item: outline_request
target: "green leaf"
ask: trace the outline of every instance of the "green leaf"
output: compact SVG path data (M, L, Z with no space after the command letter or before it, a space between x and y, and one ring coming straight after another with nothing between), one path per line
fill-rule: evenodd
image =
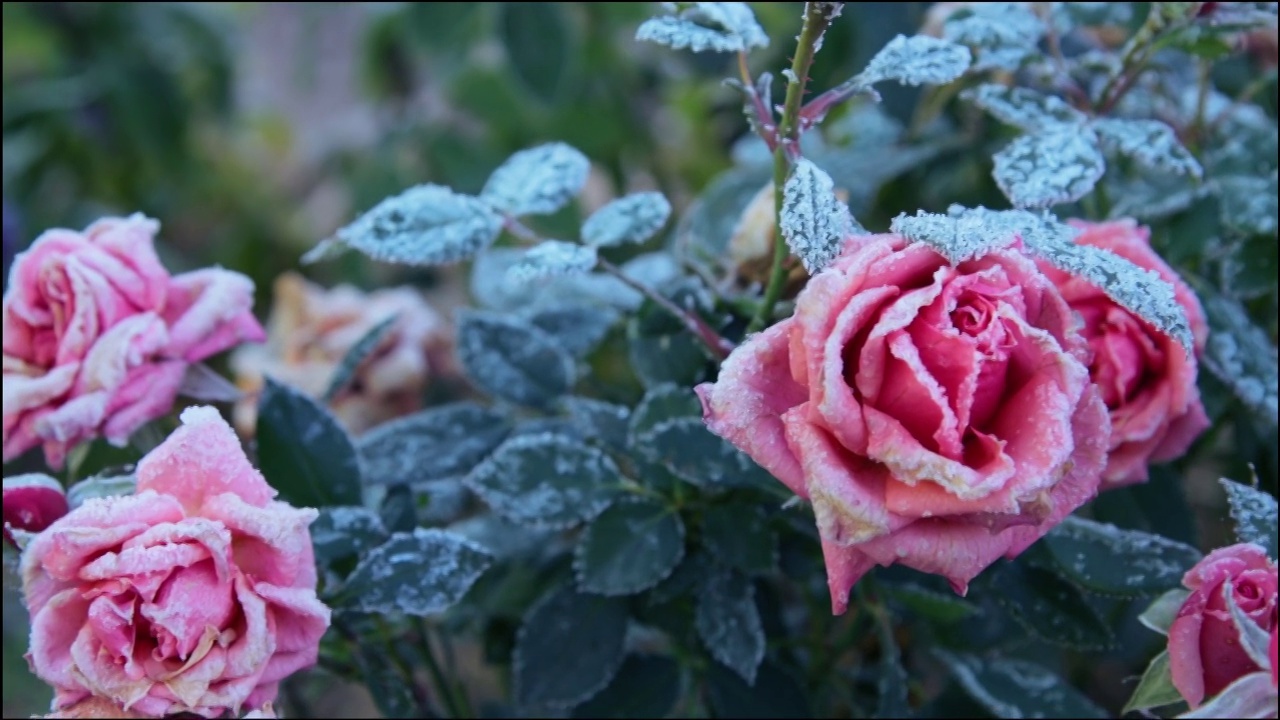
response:
M1220 482L1227 494L1231 515L1235 523L1236 536L1240 542L1248 542L1262 546L1271 558L1277 558L1277 499L1271 495L1255 488L1223 478Z
M649 299L645 299L639 310L627 325L628 355L637 377L647 389L668 383L689 387L702 377L710 357L702 344L687 331L678 319ZM664 294L678 306L695 310L702 305L702 297L697 289L687 284L683 284Z
M1051 571L1022 562L1010 562L999 567L992 575L990 582L993 597L1032 635L1048 642L1075 649L1104 650L1113 643L1114 637L1109 627L1099 618L1080 591L1073 585Z
M1025 661L1000 658L984 659L969 654L954 654L940 650L934 650L938 657L949 666L955 678L969 695L997 718L1106 718L1108 714L1058 676L1041 666Z
M935 622L946 624L952 624L980 612L979 608L972 603L955 595L936 592L914 584L902 583L887 583L882 586L886 595L922 617Z
M571 718L663 718L670 714L678 700L681 688L680 667L674 660L668 657L645 655L628 655L610 684L588 701L574 708Z
M1232 390L1236 397L1273 433L1278 424L1280 389L1280 367L1277 363L1277 347L1271 342L1268 332L1252 321L1246 309L1239 301L1207 292L1202 288L1200 292L1210 327L1210 334L1203 358L1204 366Z
M493 559L489 552L477 544L456 534L437 529L416 528L412 533L396 533L386 542L366 554L351 573L338 596L337 605L362 612L383 614L398 612L418 616L432 615L446 610L460 599L491 564Z
M259 467L269 484L279 492L282 499L297 507L355 506L361 504L360 470L356 452L347 434L325 407L294 389L268 378L258 406L257 435Z
M309 526L316 562L326 565L345 558L362 555L386 541L387 532L379 515L369 508L358 506L335 506L320 509L318 518Z
M517 634L512 667L515 701L522 707L569 708L590 699L607 686L623 663L628 614L626 599L578 593L570 586L562 586L533 606L526 616Z
M403 532L411 532L418 526L417 503L413 490L405 483L388 487L379 508L379 516L388 532L394 533ZM438 483L442 487L446 483Z
M651 387L631 414L629 436L632 444L638 446L641 442L641 437L660 423L673 418L681 418L700 417L700 405L696 395L690 388L667 383Z
M1139 621L1148 628L1163 635L1167 635L1169 629L1186 599L1190 595L1190 591L1183 588L1177 588L1168 591L1151 603L1139 616Z
M575 552L574 567L578 577L578 586L582 591L607 595L629 595L651 588L671 574L684 555L684 527L679 515L670 508L649 499L616 503L599 515L587 528L580 538Z
M809 718L814 717L803 687L792 674L767 659L760 665L754 685L749 685L736 673L717 663L710 663L707 672L707 690L709 702L717 717L726 718Z
M355 650L358 655L360 668L370 695L380 714L385 718L400 719L420 717L417 705L407 685L392 665L390 658L384 648L374 643L360 645Z
M545 332L518 318L491 312L467 310L458 312L457 356L467 374L481 389L497 397L530 407L548 407L554 399L568 391L574 380L573 358Z
M1130 596L1155 594L1180 585L1182 576L1202 555L1194 548L1161 536L1138 531L1121 529L1111 525L1070 516L1045 537L1044 542L1055 563L1067 578L1090 591L1111 595Z
M360 366L378 347L394 326L397 316L393 314L371 327L344 355L334 373L327 388L322 396L322 401L327 404L333 401L351 382Z
M547 2L507 2L501 4L499 36L506 48L514 76L537 98L547 103L557 100L565 87L576 56L576 37L563 4Z
M754 587L745 576L726 568L716 568L705 578L699 593L695 621L697 633L713 657L730 668L750 685L754 684L758 668L764 656L766 640L754 595Z
M666 224L671 212L671 205L660 192L642 192L628 195L612 201L595 211L583 224L581 232L583 241L592 246L605 247L621 245L625 243L636 244L646 241L660 230Z
M468 472L498 446L511 433L512 423L504 413L469 402L460 402L436 407L379 425L358 439L358 447L365 483L383 485L408 484L460 476Z
M496 512L514 522L540 527L560 529L594 518L610 504L621 488L622 475L613 460L600 450L571 439L550 433L513 436L469 473L464 482Z
M748 574L766 574L776 570L778 561L778 540L776 532L769 526L767 516L763 508L757 504L742 502L732 502L710 506L703 515L702 542L711 554L726 565Z
M1170 705L1184 700L1173 684L1171 675L1169 654L1166 649L1156 656L1147 667L1137 687L1121 712L1122 715L1141 710Z
M541 310L529 317L530 322L553 338L563 348L576 358L582 358L589 354L605 337L620 317L618 312L612 308L585 304L565 304Z
M893 634L893 628L888 615L880 608L875 613L877 621L877 636L880 646L879 670L877 684L877 705L874 718L905 718L910 716L911 710L908 700L908 677L902 662L901 655Z
M630 415L630 408L590 398L574 396L567 396L561 400L561 405L573 426L589 438L598 438L614 450L622 451L626 449Z

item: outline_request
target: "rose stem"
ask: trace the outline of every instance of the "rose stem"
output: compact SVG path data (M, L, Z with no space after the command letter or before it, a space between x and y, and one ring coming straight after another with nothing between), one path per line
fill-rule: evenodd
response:
M815 54L833 13L829 7L832 3L806 2L803 23L786 90L783 112L778 125L778 145L774 152L774 170L775 222L773 262L763 301L747 328L748 334L763 329L771 319L772 311L781 294L786 275L785 262L789 254L788 247L782 235L781 218L783 207L783 189L789 170L791 155L799 156L799 118L804 89Z

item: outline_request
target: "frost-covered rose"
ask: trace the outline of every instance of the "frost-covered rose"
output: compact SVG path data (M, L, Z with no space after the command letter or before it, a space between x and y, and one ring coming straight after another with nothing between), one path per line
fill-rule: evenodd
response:
M34 533L43 530L68 511L68 501L62 486L55 479L43 474L24 474L3 479L3 532L4 540L17 546L10 529Z
M123 445L134 430L171 409L188 365L243 342L262 339L263 331L251 313L254 285L245 275L216 268L202 269L172 277L160 263L152 244L159 223L138 214L125 218L104 218L82 232L56 228L42 234L29 249L17 257L3 299L3 459L7 461L41 443L49 466L61 467L69 448L99 434L114 444Z
M1108 407L1112 426L1110 451L1102 489L1146 481L1149 464L1177 459L1209 425L1196 385L1197 363L1178 342L1109 298L1100 288L1081 278L1072 276L1041 262L1041 269L1055 282L1066 301L1084 319L1083 333L1092 348L1090 373ZM1081 232L1076 242L1108 250L1154 272L1174 286L1176 299L1187 315L1197 355L1203 350L1208 332L1204 312L1194 293L1149 245L1149 231L1129 219L1097 224L1071 221Z
M1238 607L1265 631L1274 632L1276 625L1277 597L1277 568L1259 545L1239 544L1214 550L1184 575L1183 585L1192 592L1184 602L1169 630L1168 645L1170 668L1174 686L1193 709L1206 699L1216 695L1238 678L1263 669L1252 660L1244 649L1228 605L1226 592L1230 591Z
M316 662L319 642L328 625L330 612L315 596L316 572L308 527L318 513L272 500L275 493L248 461L234 432L211 407L191 407L182 413L183 425L138 464L136 495L90 499L36 536L23 552L20 565L26 602L32 616L29 662L36 675L55 688L54 710L69 708L91 697L106 698L138 717L190 712L209 717L259 708L275 699L280 680Z
M1096 493L1108 438L1107 414L1083 363L1088 348L1074 328L1073 314L1046 276L1013 246L954 267L925 245L909 245L894 235L853 238L839 259L811 279L797 299L795 315L748 339L726 359L717 382L698 387L708 427L740 448L812 505L822 540L834 612L844 612L851 585L874 565L901 564L947 577L957 591L1000 556L1015 557Z
M420 410L425 389L434 377L455 373L449 325L417 293L409 288L384 289L366 293L346 284L326 290L293 273L286 273L275 281L273 311L268 322L268 344L242 347L232 356L232 366L245 397L236 407L235 422L241 433L252 434L256 423L256 403L266 375L294 386L315 397L322 396L346 353L376 325L394 316L393 324L357 371L353 381L332 402L330 406L349 431L358 433L387 420Z

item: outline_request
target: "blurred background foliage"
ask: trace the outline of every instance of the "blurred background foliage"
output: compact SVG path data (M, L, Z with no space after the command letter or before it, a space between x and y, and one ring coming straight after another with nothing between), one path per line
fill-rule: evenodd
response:
M680 222L671 242L691 240L714 256L770 171L752 159L740 96L721 81L737 73L728 55L696 55L632 41L636 26L657 8L653 3L50 3L3 3L3 177L5 266L46 227L83 227L102 215L141 212L161 220L161 257L175 271L217 263L249 274L258 285L258 314L266 316L272 280L319 240L387 196L426 181L477 192L491 170L516 150L554 139L571 143L593 160L593 172L579 204L545 220L543 232L573 231L581 214L624 192L658 188L670 198ZM857 112L832 117L817 156L848 193L856 216L870 229L884 229L895 214L920 208L943 212L950 203L1007 207L990 176L991 154L1012 135L973 108L897 86L885 91L884 110L901 126L887 144L849 142ZM1207 406L1218 422L1186 459L1147 485L1109 493L1090 510L1095 518L1157 532L1207 548L1230 542L1217 476L1248 480L1254 468L1265 489L1275 493L1277 454L1274 428L1258 427L1209 373L1200 373ZM1152 223L1155 246L1208 287L1231 286L1275 345L1277 247L1274 233L1210 247L1205 242L1220 237L1218 199L1207 197ZM831 29L815 65L811 88L829 88L857 72L890 37L917 32L929 3L857 3ZM320 283L351 282L364 288L409 282L429 290L445 308L466 301L464 274L375 264L353 253L306 269ZM10 586L5 591L3 714L21 717L47 708L47 690L25 671L26 619ZM1073 679L1117 707L1127 690L1116 681L1146 663L1159 639L1130 622L1120 655L1099 664L1072 659ZM1216 64L1212 80L1227 97L1247 90L1272 119L1276 114L1274 47L1268 76L1260 58L1241 53ZM774 44L751 57L753 72L784 68L798 24L801 3L751 3Z

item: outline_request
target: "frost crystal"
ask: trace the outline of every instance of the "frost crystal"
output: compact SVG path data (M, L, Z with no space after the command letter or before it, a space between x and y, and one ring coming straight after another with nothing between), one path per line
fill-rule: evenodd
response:
M971 55L967 48L949 41L922 35L909 37L898 35L873 57L866 68L855 80L864 88L885 80L893 80L906 85L916 86L924 84L944 85L958 78L970 67Z
M396 533L387 542L368 553L351 573L343 590L352 594L351 609L375 613L401 612L419 616L434 614L445 610L459 600L492 562L492 556L481 546L456 534L436 529L417 528L411 533Z
M443 186L427 184L411 188L398 195L385 199L353 222L336 232L336 242L353 248L378 261L415 265L437 265L455 263L469 258L492 243L501 231L502 219L488 205L474 197L458 194ZM320 247L333 247L323 243L307 255L311 257L327 257L328 250L321 252Z
M1202 176L1203 172L1199 162L1179 141L1171 127L1161 121L1111 118L1101 118L1090 123L1105 149L1132 158L1142 165L1153 170L1192 176L1198 178Z
M1238 232L1250 235L1275 235L1277 228L1278 205L1277 200L1277 174L1274 170L1269 177L1243 176L1239 175L1223 178L1214 183L1219 192L1221 218L1224 225Z
M1229 387L1241 402L1274 429L1278 422L1278 394L1277 351L1264 330L1252 323L1244 308L1237 302L1220 297L1206 297L1204 307L1212 330L1203 359L1205 366Z
M1099 149L1097 136L1088 128L1073 126L1051 126L1038 133L1019 137L995 155L993 175L1000 188L1016 207L1043 208L1080 199L1091 192L1107 167Z
M552 277L585 273L594 268L598 259L596 248L555 240L547 240L528 250L515 265L508 269L506 276L509 281L517 284Z
M1045 31L1044 22L1024 3L973 3L971 13L966 15L958 13L945 23L942 34L947 40L971 46L978 50L978 56L973 66L975 70L1003 69L1016 70L1025 58L1036 51L1036 46Z
M589 169L589 161L581 152L564 143L554 142L515 153L489 176L480 197L499 210L518 216L548 214L555 212L568 203L585 184Z
M653 236L666 224L671 212L671 205L660 192L642 192L628 195L610 202L592 214L582 226L582 240L591 246L613 246L625 243L641 243Z
M985 218L965 216L948 216L918 211L915 217L900 214L891 223L891 231L913 241L927 244L954 265L980 256L1010 244L1014 238L1014 234L992 226Z
M811 274L819 271L838 255L844 239L853 228L853 221L847 207L835 196L833 179L810 161L802 158L798 161L783 188L783 204L780 220L780 227L789 247Z
M767 47L770 40L745 2L696 2L673 16L656 17L645 21L637 30L636 39L665 45L675 49L687 48L693 51L738 52L757 47Z
M1056 96L1046 95L1027 88L1006 86L988 83L965 91L960 95L964 99L970 101L1003 122L1029 132L1033 132L1050 125L1063 124L1083 124L1087 117Z

